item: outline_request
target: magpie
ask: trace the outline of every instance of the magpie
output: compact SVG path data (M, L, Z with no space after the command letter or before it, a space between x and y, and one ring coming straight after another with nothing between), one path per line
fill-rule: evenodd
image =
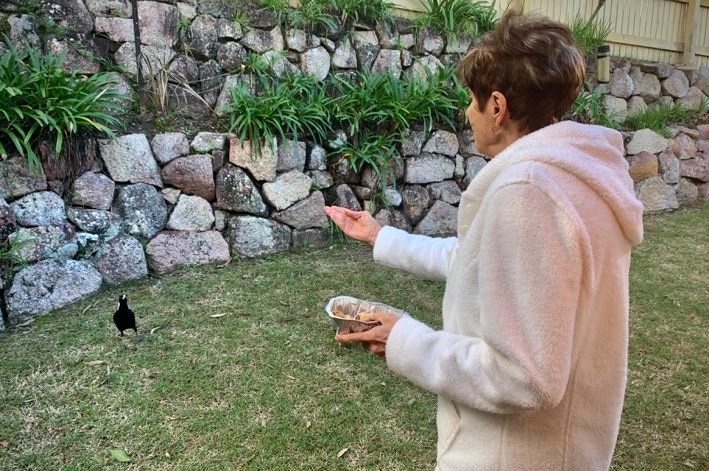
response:
M119 306L113 317L113 321L123 337L123 330L133 329L137 336L137 330L134 312L129 308L126 294L124 293L119 298Z

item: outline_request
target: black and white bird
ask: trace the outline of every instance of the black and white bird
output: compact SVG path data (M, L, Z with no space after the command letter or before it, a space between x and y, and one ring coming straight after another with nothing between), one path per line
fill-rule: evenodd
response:
M123 330L133 329L137 335L137 330L134 312L129 308L128 303L127 296L124 292L119 298L119 306L113 316L113 321L123 337Z

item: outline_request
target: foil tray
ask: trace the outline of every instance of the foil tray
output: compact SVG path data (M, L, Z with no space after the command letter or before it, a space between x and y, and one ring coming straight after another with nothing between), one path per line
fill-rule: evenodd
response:
M362 332L381 324L377 321L371 321L367 322L354 318L359 314L366 312L388 313L401 317L405 312L382 303L364 300L349 296L337 296L329 300L325 307L328 317L333 321L336 331L343 334L348 333ZM342 313L347 317L338 316L334 314L333 310L337 310Z

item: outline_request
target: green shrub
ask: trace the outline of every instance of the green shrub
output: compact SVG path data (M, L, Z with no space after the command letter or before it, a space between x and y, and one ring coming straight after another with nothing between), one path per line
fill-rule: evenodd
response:
M0 275L5 283L8 283L12 278L15 272L22 268L26 267L28 264L23 253L23 249L30 247L38 241L35 237L31 237L19 238L11 235L10 238L0 245Z
M393 5L383 0L301 0L299 8L291 8L286 0L262 0L261 4L266 8L276 13L279 22L293 28L305 30L309 32L316 31L324 34L349 32L354 22L367 21L373 22L390 19L393 15Z
M358 173L366 167L370 167L377 177L380 182L384 185L395 181L393 174L393 166L400 158L397 148L400 143L399 136L392 134L378 134L371 132L365 132L356 143L347 143L332 154L339 158L343 158L347 160L350 168Z
M666 137L671 137L669 126L681 124L690 126L696 123L702 116L706 116L707 108L707 103L703 102L701 106L693 109L687 108L679 104L671 105L651 106L643 112L630 116L621 124L622 129L631 131L643 129L650 129Z
M601 125L611 128L617 128L618 124L614 117L610 115L603 105L601 92L598 88L592 92L582 91L576 99L568 113L566 118L576 121L584 123Z
M327 94L326 83L320 82L308 75L290 75L283 81L284 87L292 93L293 111L299 118L298 132L294 137L300 135L316 142L323 142L332 133L331 120L331 111L333 98Z
M328 9L334 14L339 17L341 26L346 26L351 22L368 21L373 22L390 19L393 15L392 12L393 4L382 0L324 0L331 5Z
M480 1L472 3L478 7L472 12L476 24L476 28L478 35L482 34L493 29L497 21L497 12L495 6L496 2L494 0L490 3Z
M408 81L400 79L389 74L361 74L358 81L336 79L337 99L335 100L334 117L339 126L347 130L348 134L355 137L361 132L365 130L381 133L395 133L400 134L408 128L419 126L428 131L436 124L445 125L452 129L457 128L456 117L466 104L467 94L457 81L454 70L450 67L445 67L434 73L428 72L426 77L414 77Z
M369 165L381 182L390 182L394 180L391 173L393 161L400 157L397 151L405 132L413 127L419 127L428 132L436 125L447 126L454 131L457 127L457 117L467 101L467 94L457 81L453 69L448 67L422 77L414 77L408 81L400 79L390 74L361 74L357 80L335 79L334 88L338 94L333 103L333 119L336 126L346 131L350 139L346 145L330 154L332 158L344 158L348 160L351 168L357 172Z
M453 69L446 67L425 76L404 80L390 74L359 74L343 77L335 75L319 82L310 76L295 74L280 79L272 74L261 58L251 54L245 64L239 85L231 89L231 102L221 110L229 117L229 132L234 132L241 141L249 140L257 155L263 142L274 143L278 139L306 140L322 145L338 130L343 130L348 138L345 145L330 153L330 159L345 159L352 169L359 172L366 166L370 166L380 180L390 182L393 160L400 158L397 151L405 131L413 127L418 127L430 132L434 125L447 126L454 131L457 127L457 118L467 102L467 93L458 82Z
M334 103L333 116L337 126L345 130L350 137L356 142L359 136L366 131L373 131L381 134L394 132L408 123L408 111L405 107L405 83L389 74L360 74L357 80L334 78L334 88L336 96Z
M427 77L415 77L410 80L407 89L408 94L405 107L409 112L408 128L412 124L421 124L426 131L431 129L434 124L445 125L453 131L458 127L460 118L469 101L468 91L459 83L455 71L452 67L444 67L433 73L427 70Z
M291 11L288 21L291 27L298 29L302 29L308 32L318 31L328 33L333 33L337 31L338 25L336 18L330 12L325 3L321 0L301 0L300 7Z
M460 35L476 37L492 29L496 22L496 15L495 2L463 0L421 0L426 11L417 17L415 22L418 27L425 27L434 29L444 34L449 38Z
M74 72L68 72L62 68L63 57L44 56L37 48L27 47L20 50L5 36L3 37L7 52L0 57L0 123L0 155L4 160L13 150L27 159L31 170L42 171L41 163L35 152L35 147L39 139L49 138L55 141L54 155L60 157L64 142L83 129L94 130L113 138L114 134L109 127L118 124L118 119L110 113L118 111L117 94L110 88L114 83L108 74L101 73L86 77Z
M317 82L313 77L305 75L290 75L280 79L269 73L265 64L258 59L251 59L245 67L249 74L244 74L239 85L231 89L231 103L225 106L222 111L228 115L230 120L229 132L236 132L240 140L250 140L257 153L262 142L274 143L274 139L310 139L321 143L331 131L329 110L332 100L327 94L324 84Z
M687 108L679 104L665 105L652 105L642 112L629 116L621 123L617 116L610 115L603 105L600 89L596 89L592 92L582 91L577 98L565 118L580 122L600 125L611 128L626 131L636 131L642 129L650 129L661 135L669 138L672 134L669 127L675 125L693 126L702 121L707 115L709 104L705 101L697 108Z
M261 0L261 6L275 14L277 19L277 23L282 26L289 26L289 18L291 18L293 11L288 2L288 0Z
M274 143L279 139L304 140L323 145L340 129L347 135L347 143L330 154L330 159L346 159L353 170L359 171L368 165L381 179L387 179L392 159L398 158L397 150L405 131L413 127L421 128L428 132L436 125L456 130L458 118L468 99L467 93L457 80L454 69L450 66L408 80L389 74L359 73L331 75L321 82L308 75L294 74L279 79L260 55L250 54L244 64L238 85L231 89L231 102L220 110L229 118L229 132L233 132L243 141L249 140L257 155L263 142Z
M572 22L570 26L573 35L579 48L584 55L595 57L596 53L597 47L606 43L607 38L611 31L611 26L607 21L595 19L592 21L584 19L580 14L577 14Z

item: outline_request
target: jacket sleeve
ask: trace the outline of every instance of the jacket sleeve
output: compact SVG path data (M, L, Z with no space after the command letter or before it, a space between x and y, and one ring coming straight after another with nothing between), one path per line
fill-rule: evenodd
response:
M442 238L435 238L422 235L411 234L399 229L389 226L385 226L380 231L374 245L373 254L374 260L383 265L415 274L427 279L438 281L442 281L446 279L451 261L454 256L457 241L456 237Z
M543 189L527 183L515 183L499 188L490 196L489 215L484 221L479 249L474 260L458 261L449 277L446 296L454 300L471 299L468 295L460 296L447 290L472 290L477 301L474 308L464 303L444 302L444 325L458 333L435 331L412 318L404 318L395 324L387 343L386 356L389 368L426 389L472 408L494 413L509 413L555 406L563 397L570 374L576 313L579 305L583 260L580 249L581 239L578 220L564 209L565 205Z

